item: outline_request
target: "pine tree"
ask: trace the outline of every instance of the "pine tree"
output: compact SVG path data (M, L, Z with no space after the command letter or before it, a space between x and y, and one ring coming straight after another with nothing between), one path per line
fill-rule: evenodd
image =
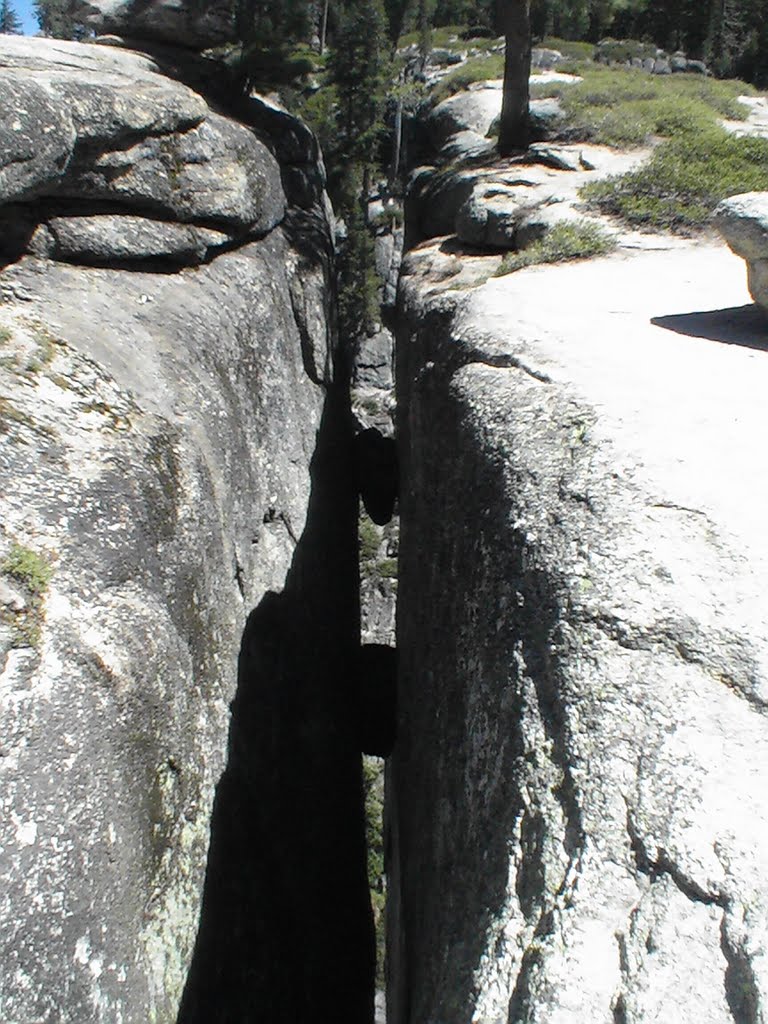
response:
M9 0L0 0L0 34L21 34L23 30L21 22L15 10L12 6Z
M79 0L35 0L35 12L43 34L53 38L82 40L88 33L87 27L82 19L82 5Z
M334 162L342 170L334 199L337 208L347 225L347 239L341 259L340 282L340 328L348 336L359 335L371 329L376 319L376 281L373 245L367 222L367 205L378 161L383 129L383 116L389 68L387 37L387 23L382 0L348 0L338 13L338 21L330 63L331 75L337 98L337 126Z

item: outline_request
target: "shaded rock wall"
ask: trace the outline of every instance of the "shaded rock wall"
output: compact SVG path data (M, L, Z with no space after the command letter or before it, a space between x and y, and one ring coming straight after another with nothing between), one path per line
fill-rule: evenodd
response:
M251 118L228 119L196 90L164 75L148 56L91 45L1 37L0 58L2 120L0 322L0 755L0 1018L9 1024L173 1022L192 961L209 840L211 847L201 926L181 1020L330 1019L365 1021L372 1015L372 936L365 875L359 742L354 733L349 695L359 634L355 491L349 462L346 370L337 350L332 311L332 233L315 143L301 124L259 100L248 101ZM47 586L18 570L18 553L52 570Z
M768 556L761 529L746 529L764 487L765 456L757 453L755 476L696 477L696 437L717 422L734 455L758 413L750 382L765 379L765 337L745 329L742 348L668 336L640 352L616 333L589 349L600 309L594 305L585 330L569 307L556 322L547 301L569 274L583 294L606 290L617 304L622 272L635 290L643 268L618 263L558 269L493 282L474 293L449 292L429 271L430 253L414 250L401 283L401 327L397 352L400 451L402 462L398 642L400 673L398 738L389 778L389 1019L396 1024L575 1024L579 1022L758 1022L766 1017L766 932L768 847L764 795L768 781L768 633L764 597ZM627 424L639 417L662 364L673 405L659 407L658 437L646 426L626 444ZM723 403L740 380L739 417L691 394L688 408L680 394L720 379ZM659 360L647 381L629 368L642 359ZM654 472L655 443L671 469L667 479ZM711 445L711 472L720 472L720 451Z

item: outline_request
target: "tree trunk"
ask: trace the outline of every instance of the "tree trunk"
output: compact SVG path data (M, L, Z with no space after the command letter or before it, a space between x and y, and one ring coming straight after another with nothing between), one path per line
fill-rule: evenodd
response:
M526 149L529 141L529 82L531 57L530 0L500 0L500 13L506 40L503 97L498 146L499 152L503 155Z

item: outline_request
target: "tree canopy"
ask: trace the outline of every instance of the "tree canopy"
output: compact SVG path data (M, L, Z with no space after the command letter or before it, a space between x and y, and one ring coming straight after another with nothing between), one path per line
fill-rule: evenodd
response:
M0 0L0 34L21 34L23 30L20 18L9 0Z

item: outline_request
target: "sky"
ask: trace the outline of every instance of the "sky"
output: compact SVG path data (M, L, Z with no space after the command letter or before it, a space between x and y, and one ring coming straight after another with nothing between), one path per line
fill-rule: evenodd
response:
M18 15L23 27L24 34L29 35L35 35L39 30L39 26L36 18L34 14L33 4L33 0L10 0L11 5Z

